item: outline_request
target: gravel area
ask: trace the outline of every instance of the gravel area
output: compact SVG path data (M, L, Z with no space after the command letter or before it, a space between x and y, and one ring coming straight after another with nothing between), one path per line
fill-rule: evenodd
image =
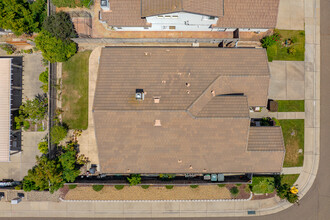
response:
M37 191L25 192L22 190L0 190L0 191L5 193L5 198L0 201L5 201L9 202L13 199L18 197L17 194L18 193L24 193L25 195L25 197L21 200L24 201L49 201L58 202L59 200L60 193L59 191L55 192L52 195L50 192L44 191Z
M214 186L200 186L194 189L189 186L176 186L172 189L167 189L162 186L151 186L147 189L144 189L140 186L126 186L121 190L117 190L112 186L105 186L101 191L97 192L94 191L91 186L86 186L78 187L72 190L69 190L64 199L67 200L183 200L206 199L231 199L230 193L228 189L224 187L221 188L216 185Z

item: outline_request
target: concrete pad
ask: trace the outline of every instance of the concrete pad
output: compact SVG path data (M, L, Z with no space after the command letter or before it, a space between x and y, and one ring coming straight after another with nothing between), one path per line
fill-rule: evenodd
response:
M178 202L156 202L152 203L152 216L155 217L159 217L159 215L166 217L180 217L180 203Z
M314 72L315 67L314 69L314 63L312 62L305 62L305 72Z
M271 80L286 80L286 62L284 61L272 61L274 62L269 62L269 67L271 76Z
M305 17L314 17L314 1L305 1Z
M124 209L124 203L120 202L97 202L96 204L95 202L94 209L96 211L117 211L121 213L123 213Z
M314 110L314 100L305 100L305 128L313 128L315 127Z
M305 39L306 43L310 44L314 44L315 42L315 33L314 35L315 29L315 25L313 24L307 24L306 22L305 29ZM314 22L314 18L309 18L311 19L307 19L305 20L310 22L308 23Z
M314 72L306 72L305 75L305 99L313 99L315 94L314 95L315 90L314 86L315 74Z
M320 72L320 58L321 60L320 55L320 45L315 45L315 53L316 51L315 57L316 61L315 59L315 71Z
M279 9L276 28L280 29L293 30L303 30L304 28L304 0L280 0Z
M296 119L305 119L305 112L297 112L295 113L296 115Z
M304 66L304 62L302 61L292 61L290 62L286 62L287 80L290 81L304 81L305 75Z
M270 99L274 99L285 100L286 98L286 89L287 91L286 81L274 80L270 80L269 93L269 97Z
M94 204L96 203L92 202L70 202L68 206L67 207L68 211L78 211L82 210L87 211L93 211L94 209Z
M305 62L309 63L308 62L314 63L313 64L314 66L315 56L315 48L314 44L307 44L306 42L305 47Z
M42 57L41 53L35 53L31 54L25 54L23 57L23 98L27 98L32 99L38 94L42 94L43 93L41 89L39 88L43 85L42 84L39 80L39 74L44 71L45 71L46 68L42 65Z
M301 100L305 99L304 88L304 81L298 81L296 82L292 81L289 83L288 81L287 86L287 97L285 97L289 100Z

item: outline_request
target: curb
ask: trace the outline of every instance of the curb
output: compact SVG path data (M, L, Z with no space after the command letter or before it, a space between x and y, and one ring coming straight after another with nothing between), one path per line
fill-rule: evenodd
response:
M63 202L106 202L119 203L117 202L123 203L132 202L130 203L147 202L237 202L250 201L252 198L254 193L250 192L250 197L247 199L225 199L207 200L167 200L66 200L62 198L60 198L60 201Z

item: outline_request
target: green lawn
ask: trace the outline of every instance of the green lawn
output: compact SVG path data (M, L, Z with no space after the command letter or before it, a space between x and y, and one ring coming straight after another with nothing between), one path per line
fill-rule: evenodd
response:
M265 177L259 176L257 177L253 177L252 180L251 189L253 193L263 194L268 193L272 193L274 190L275 189L274 184L274 177Z
M285 30L277 30L279 33L281 37L281 41L267 48L267 51L268 59L271 63L272 60L278 60L299 61L304 61L305 43L305 31ZM289 45L294 47L296 51L295 54L289 54L288 51L288 47L283 45L284 41L290 39L295 39L296 41L291 45Z
M304 112L304 100L278 100L276 101L278 104L278 112Z
M91 51L82 51L84 52L79 52L72 57L67 62L63 63L62 82L63 87L62 92L62 96L63 122L67 124L70 129L79 129L83 130L87 129L88 125L88 92L89 58Z
M280 126L281 124L283 134L286 152L285 155L284 163L283 167L291 167L302 166L303 164L304 154L304 120L302 119L291 119L289 120L279 120ZM298 153L299 149L302 149L303 151L302 153Z
M282 184L286 183L290 186L293 186L297 179L298 179L299 175L300 174L289 174L285 175L282 175L281 178L281 182Z

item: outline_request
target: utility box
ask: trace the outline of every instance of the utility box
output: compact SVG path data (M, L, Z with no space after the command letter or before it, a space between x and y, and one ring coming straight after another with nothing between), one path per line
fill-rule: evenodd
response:
M17 204L21 202L23 200L20 198L16 198L11 200L11 204Z

